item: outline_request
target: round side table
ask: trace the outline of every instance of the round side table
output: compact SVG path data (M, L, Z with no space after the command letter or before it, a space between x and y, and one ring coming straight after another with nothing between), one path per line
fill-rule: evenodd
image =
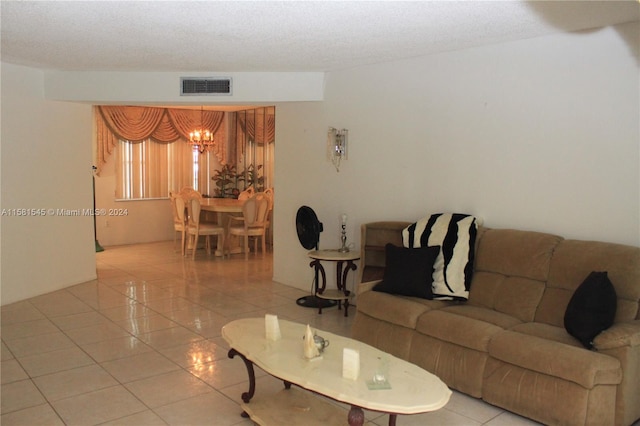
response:
M359 251L352 251L342 252L337 249L332 250L319 250L311 251L307 254L312 260L310 267L314 268L317 273L316 276L321 275L322 279L322 283L315 283L318 285L315 296L322 299L333 300L337 301L340 310L343 301L344 302L345 312L345 317L348 317L349 298L351 293L346 287L348 271L353 270L354 272L357 268L354 261L360 259L360 255ZM325 271L321 261L327 261L336 262L336 281L337 289L331 290L326 288L327 282ZM322 303L319 306L319 314L322 314Z

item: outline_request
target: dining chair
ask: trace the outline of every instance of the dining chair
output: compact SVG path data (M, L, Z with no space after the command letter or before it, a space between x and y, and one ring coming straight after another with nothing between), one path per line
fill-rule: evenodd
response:
M268 207L267 224L266 222L267 240L271 246L272 244L272 221L274 202L274 189L275 188L271 187L264 190L264 194L268 199L269 202Z
M256 193L254 188L252 185L241 192L238 196L238 201L246 201ZM234 213L229 215L229 220L237 226L243 222L243 216ZM230 226L234 226L233 224Z
M249 238L254 238L254 250L257 254L258 243L257 239L262 238L262 250L263 256L266 251L265 235L266 233L266 222L268 211L268 198L262 193L257 193L247 200L243 205L242 225L233 226L231 221L229 222L228 237L232 235L243 238L245 258L248 258L249 250Z
M252 185L241 192L240 193L238 196L238 200L242 200L241 201L249 199L249 198L255 194L255 190Z
M187 203L188 215L189 219L187 223L187 232L189 236L187 247L191 247L192 251L192 257L194 260L197 247L198 240L200 236L206 236L205 246L207 254L211 254L211 247L210 236L216 235L218 239L218 247L220 247L222 251L222 255L224 258L224 248L225 230L223 226L207 222L200 221L201 205L200 199L196 198L192 198Z
M182 197L186 199L197 198L202 199L202 196L200 192L191 187L186 186L181 189L179 193Z
M188 186L184 187L180 190L180 195L187 201L194 198L198 198L200 200L204 199L201 193L193 188ZM204 223L204 222L211 223L217 223L217 216L211 212L206 211L202 211L201 214L200 221Z
M269 209L271 210L273 209L274 193L274 188L272 187L265 189L263 193L268 199L269 203Z
M183 228L181 242L181 252L182 256L185 256L186 250L186 235L188 231L188 223L187 208L186 201L180 196L178 195L174 197L176 214L179 222L183 224Z
M173 218L174 230L174 253L175 251L175 246L177 242L177 234L178 232L182 234L182 247L181 251L184 256L184 246L186 227L186 217L184 214L184 206L182 209L183 212L182 219L178 213L178 209L176 201L179 197L177 193L170 191L169 196Z

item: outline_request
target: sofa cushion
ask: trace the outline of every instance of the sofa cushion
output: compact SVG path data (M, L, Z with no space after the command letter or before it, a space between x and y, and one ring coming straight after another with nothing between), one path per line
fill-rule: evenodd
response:
M556 247L562 238L555 235L529 231L506 229L489 229L483 235L479 243L476 259L475 270L497 273L506 276L522 277L543 282L547 280L552 256Z
M375 318L394 324L413 329L415 329L418 317L433 308L442 307L442 302L420 299L413 300L407 297L391 295L386 293L371 291L366 291L358 295L357 300L357 310ZM425 302L420 304L419 300Z
M517 276L506 276L499 273L482 271L475 271L468 304L486 307L511 316L525 322L534 320L536 309L544 292L544 282Z
M459 305L444 307L443 311L463 316L492 324L505 329L509 329L517 325L522 323L522 321L513 316L491 309L464 304Z
M559 244L554 252L552 261L550 265L549 276L546 289L536 313L535 321L548 323L559 327L563 326L566 308L575 290L591 271L607 271L617 295L616 323L640 318L639 302L640 298L640 247L635 247L611 243L592 241L564 240Z
M419 317L416 326L416 331L428 336L463 347L473 349L482 352L487 352L489 342L494 335L503 331L503 328L488 322L483 321L466 316L459 315L444 309L430 310Z
M493 336L489 344L489 356L507 363L554 377L558 377L578 384L588 389L600 384L619 384L622 379L622 372L619 360L610 356L591 351L586 351L580 347L565 344L539 337L520 333L513 331L504 331Z
M612 325L615 317L617 300L615 290L607 276L607 272L594 272L590 273L574 293L567 307L564 318L564 325L568 333L575 337L588 349L593 349L593 339L600 333Z
M398 247L390 243L385 246L386 266L384 272L383 280L374 286L372 290L386 293L417 297L428 299L432 299L433 295L431 287L431 280L435 259L439 252L439 247L430 247L410 248Z
M523 323L510 328L510 331L514 331L522 334L534 336L548 340L580 348L582 347L581 343L576 340L575 338L568 334L564 328L542 323L534 322L526 322L528 323Z
M611 349L619 349L624 346L640 346L640 320L636 321L616 324L599 334L594 340L594 346L597 351L605 351ZM525 334L536 336L546 339L578 347L582 347L581 343L567 332L563 327L558 327L544 323L532 322L515 325L509 330Z
M405 247L440 246L440 252L434 265L433 280L433 293L435 299L448 300L467 300L472 277L477 229L476 219L472 216L462 214L440 213L423 218L407 227L402 231L403 243Z
M640 347L640 320L636 320L630 322L616 323L611 327L599 334L594 340L594 346L597 351L618 350L625 346Z

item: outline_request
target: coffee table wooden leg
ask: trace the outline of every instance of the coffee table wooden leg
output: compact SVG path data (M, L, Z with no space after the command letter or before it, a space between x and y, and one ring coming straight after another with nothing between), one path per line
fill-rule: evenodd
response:
M361 426L365 423L364 422L365 419L363 410L360 407L352 405L350 410L348 414L348 424L351 426Z
M243 360L247 369L248 374L249 378L249 392L244 392L241 396L243 402L248 403L254 395L255 391L255 374L252 362L246 358L243 354L232 348L229 352L228 355L229 358L234 358L237 354Z
M396 419L397 415L395 414L389 414L389 421L388 425L391 426L396 426Z

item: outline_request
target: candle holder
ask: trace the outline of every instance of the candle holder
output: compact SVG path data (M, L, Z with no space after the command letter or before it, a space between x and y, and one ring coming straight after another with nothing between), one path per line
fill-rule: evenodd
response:
M338 252L346 253L344 252L349 252L349 247L347 247L346 242L347 239L346 234L346 227L345 223L342 223L341 228L341 247Z

